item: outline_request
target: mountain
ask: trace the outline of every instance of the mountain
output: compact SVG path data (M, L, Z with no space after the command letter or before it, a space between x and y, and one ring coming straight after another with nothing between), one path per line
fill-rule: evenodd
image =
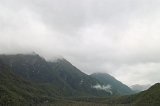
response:
M94 87L97 83L101 85L103 85L97 79L90 77L92 76L87 75L79 70L66 60L64 59L58 59L57 61L51 62L46 61L45 59L36 54L19 54L15 55L0 55L0 61L2 61L5 65L9 67L14 74L21 77L25 80L31 82L35 84L46 91L47 90L50 94L51 95L55 95L63 97L84 96L108 96L112 95L108 91L101 89L103 90L98 90L95 88Z
M56 74L49 66L45 59L36 54L32 55L33 54L18 54L16 55L0 55L0 60L11 69L13 73L23 78L28 81L35 83L40 86L42 86L47 89L48 89L54 93L56 91L58 95L67 95L66 92L69 93L71 92L71 88L59 78ZM59 90L59 88L63 88L64 85L66 89L64 90Z
M75 92L74 93L75 96L76 94L77 93L77 95L86 96L109 96L110 94L111 93L104 91L106 90L98 90L94 88L94 85L98 84L98 83L102 85L102 83L100 83L97 79L93 78L90 76L82 72L78 69L65 59L59 59L56 61L52 62L48 62L49 65L60 78L72 88L77 91L79 92Z
M36 54L19 54L15 55L0 55L0 103L37 103L54 102L58 100L63 101L63 100L69 102L73 100L85 100L85 101L94 99L93 100L97 99L96 101L100 100L100 99L113 97L121 95L127 95L133 93L130 88L120 82L113 77L108 74L101 73L91 74L93 75L88 75L84 73L73 65L68 61L65 59L59 59L52 61L47 61L43 58L40 56ZM126 101L126 99L122 100ZM20 104L15 104L18 105Z
M130 88L134 91L137 92L137 93L148 89L151 85L148 84L146 85L134 84L136 85L132 85Z
M95 73L90 75L92 76L92 77L97 79L98 80L102 83L106 85L111 86L112 90L112 92L116 95L128 95L134 93L128 86L122 83L116 79L112 76L106 73Z

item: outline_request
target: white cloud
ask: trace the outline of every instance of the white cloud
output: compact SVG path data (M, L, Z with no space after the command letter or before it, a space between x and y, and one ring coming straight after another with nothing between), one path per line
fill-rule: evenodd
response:
M160 81L158 74L159 73L160 53L160 38L159 34L160 20L160 4L159 0L137 0L139 1L131 0L79 0L34 0L0 0L0 53L26 53L34 51L47 58L50 59L58 55L65 57L72 63L83 71L89 74L93 72L108 72L127 84L134 83L154 83ZM155 65L150 66L151 63Z
M98 90L103 90L111 94L112 96L111 85L107 84L109 85L102 85L102 86L99 84L97 84L91 87L94 88Z
M160 81L160 76L159 78L160 72L160 63L150 63L146 62L148 63L141 63L133 65L129 65L125 64L121 66L121 67L117 69L115 75L113 75L117 77L116 78L129 85L133 85L138 83L139 84L149 84L153 83L152 84Z

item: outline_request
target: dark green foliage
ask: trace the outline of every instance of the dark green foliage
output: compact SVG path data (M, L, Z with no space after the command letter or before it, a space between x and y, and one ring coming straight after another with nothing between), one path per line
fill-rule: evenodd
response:
M0 103L3 104L12 104L29 103L27 102L32 103L45 102L47 100L54 100L54 98L53 98L55 94L52 93L52 96L48 97L49 92L47 92L41 88L37 85L28 81L26 81L22 78L14 74L10 69L1 62L0 63L0 95ZM1 65L3 64L3 66Z
M14 73L19 76L24 78L26 80L36 84L43 88L43 90L48 90L46 91L51 93L50 94L66 95L70 95L72 90L61 78L59 78L57 74L51 68L45 60L38 55L24 55L21 54L17 55L1 55L0 58L6 65L10 67L10 68L13 72Z
M152 86L152 87L145 91L141 92L140 93L128 96L124 96L112 98L109 99L104 101L104 103L109 103L124 104L132 104L136 106L159 106L160 104L160 83L158 83Z
M139 104L150 104L155 105L155 106L159 104L160 106L160 83L158 83L152 86L152 87L147 90L140 93L136 95L134 103Z

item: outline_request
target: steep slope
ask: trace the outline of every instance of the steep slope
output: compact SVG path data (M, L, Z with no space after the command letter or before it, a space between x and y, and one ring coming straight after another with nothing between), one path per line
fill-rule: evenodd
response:
M12 68L13 73L24 78L24 79L35 83L40 85L44 87L44 89L48 89L52 91L56 91L59 95L70 95L71 92L72 94L72 89L62 80L56 74L49 66L45 59L41 58L39 55L35 54L34 55L30 54L26 55L22 54L18 54L16 55L0 55L0 60L5 64L10 67L11 70ZM59 89L61 88L66 88L64 89Z
M143 104L145 105L146 104L151 104L155 106L159 106L160 104L160 83L157 83L151 87L147 90L140 93L135 96L134 99L133 103L138 104L136 105L140 104L138 105Z
M25 80L22 78L18 76L11 72L13 71L1 61L0 62L0 105L5 105L9 104L16 105L23 105L20 103L26 103L24 104L31 103L36 103L45 102L47 100L54 100L54 97L58 95L52 94L50 96L50 97L48 96L50 92L49 92L46 90L45 90L39 86L37 86L37 85Z
M43 87L46 91L46 89L51 93L52 90L54 95L55 91L58 95L63 96L107 96L111 94L105 90L98 90L94 88L94 84L95 86L97 83L101 84L98 80L89 76L84 73L83 73L66 60L64 59L60 59L55 62L48 62L37 54L31 55L17 54L19 55L0 55L0 60L7 65L11 69L13 73L24 78L26 80L35 83L39 86Z
M133 92L128 86L122 83L110 75L106 73L95 73L90 75L94 78L95 78L101 82L106 85L110 85L112 89L112 92L116 95L126 95L134 93Z
M75 94L78 93L77 95L86 96L86 95L89 96L93 96L91 95L98 96L105 96L110 95L110 93L105 91L106 90L98 90L94 88L94 85L98 84L98 83L102 85L102 83L101 83L96 79L89 76L82 72L74 66L71 63L64 59L59 59L55 62L48 62L49 64L52 68L57 74L61 79L69 85L75 90L79 92L75 92Z

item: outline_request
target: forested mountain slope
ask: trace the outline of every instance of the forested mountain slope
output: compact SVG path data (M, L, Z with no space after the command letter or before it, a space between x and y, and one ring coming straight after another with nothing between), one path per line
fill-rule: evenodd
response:
M110 85L112 89L112 92L116 94L114 95L128 95L134 93L129 87L116 79L112 76L106 73L95 73L90 75L92 76L92 77L97 79L98 80L102 83L106 85Z

